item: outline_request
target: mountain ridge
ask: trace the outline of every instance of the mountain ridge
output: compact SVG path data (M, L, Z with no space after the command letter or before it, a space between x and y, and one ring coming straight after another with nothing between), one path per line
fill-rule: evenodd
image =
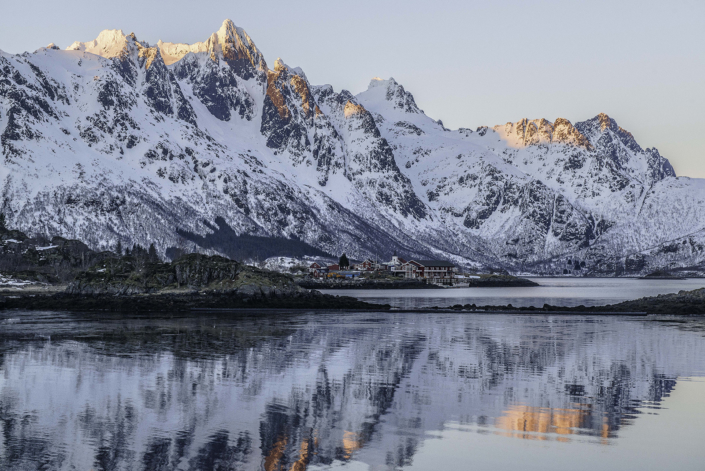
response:
M73 44L66 50L47 48L19 55L0 54L0 142L3 154L1 207L13 225L31 233L56 233L83 240L95 248L153 242L161 253L184 244L201 251L193 241L211 234L217 217L237 234L298 239L328 253L346 252L358 258L401 251L413 257L450 259L463 266L542 274L561 273L575 260L585 262L578 274L639 273L656 268L700 267L704 260L705 183L677 176L669 162L654 148L644 149L606 113L576 124L564 118L524 120L491 127L449 130L419 109L412 94L393 79L373 79L368 89L358 94L309 83L304 71L277 59L271 68L246 32L227 19L206 41L190 45L160 41L152 46L118 30L103 31L94 41ZM185 241L180 232L199 236Z

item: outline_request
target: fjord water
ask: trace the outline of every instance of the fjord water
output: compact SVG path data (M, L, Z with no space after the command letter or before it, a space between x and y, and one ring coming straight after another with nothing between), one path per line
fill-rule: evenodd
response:
M705 279L697 278L682 280L645 280L633 278L528 278L540 284L534 287L520 287L464 288L460 287L416 290L378 290L330 289L321 291L328 294L352 296L365 301L380 304L389 304L395 308L410 309L422 309L435 306L444 307L456 304L503 305L511 304L516 307L542 307L545 303L557 306L599 306L663 294L676 293L681 290L692 290L705 287Z
M8 311L0 313L0 469L215 470L434 469L661 469L702 470L705 457L702 439L705 428L705 321L635 317L482 315L433 313L286 313L239 316L224 313L165 317Z

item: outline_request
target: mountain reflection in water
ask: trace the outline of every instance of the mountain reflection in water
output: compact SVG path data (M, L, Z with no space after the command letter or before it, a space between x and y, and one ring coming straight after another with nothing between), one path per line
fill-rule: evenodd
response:
M579 440L600 444L619 444L620 430L636 422L645 409L653 412L683 377L705 374L705 338L699 333L648 320L610 317L524 316L445 314L317 314L264 317L203 316L196 318L104 317L99 321L86 315L17 313L0 313L0 469L290 470L321 469L336 463L362 462L374 469L391 469L408 466L427 437L451 423L476 426L480 432L515 438L564 442Z

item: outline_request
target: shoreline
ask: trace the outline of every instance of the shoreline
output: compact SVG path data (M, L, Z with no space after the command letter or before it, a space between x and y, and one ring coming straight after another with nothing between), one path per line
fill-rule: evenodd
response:
M332 280L318 280L304 279L296 280L296 284L306 289L327 290L353 290L357 289L366 290L424 289L450 289L484 287L535 287L541 285L527 278L508 275L493 275L477 275L470 278L456 279L454 284L450 285L437 284L418 279L372 279Z
M302 296L292 297L244 299L224 293L196 293L183 294L153 294L131 296L75 295L29 295L25 297L14 296L0 300L0 311L22 311L96 312L111 313L166 313L183 314L216 313L251 314L298 312L335 312L426 313L501 314L528 315L636 316L671 315L705 316L705 302L700 301L687 303L673 304L671 297L684 295L661 295L654 298L642 298L613 305L571 307L546 305L539 307L520 307L496 305L470 305L434 306L426 308L396 308L389 305L364 302L352 297L312 293Z
M189 291L191 292L139 294L130 295L118 294L69 294L65 293L49 294L33 294L22 296L0 296L0 311L15 310L96 311L107 312L186 312L196 309L210 310L215 309L318 309L327 310L334 309L389 310L391 306L368 303L349 296L336 296L310 291L287 294L280 293L267 296L259 293L215 292Z
M373 290L408 289L444 289L449 287L426 283L415 280L370 280L332 281L326 282L303 280L297 280L295 283L302 288L316 290L333 290L337 289L344 290L366 289Z
M22 294L15 292L0 297L0 310L44 310L67 311L133 312L201 312L217 310L238 312L274 310L279 312L288 310L311 311L416 312L508 313L523 314L623 315L668 314L687 315L705 315L705 288L641 298L597 306L557 306L546 304L540 306L518 307L510 305L493 305L459 304L408 309L392 307L388 304L378 304L349 296L328 294L295 286L278 288L248 284L235 287L227 284L218 289L211 284L207 289L164 289L154 292L131 293L123 291L113 292L90 290L54 293L45 289L31 290ZM453 298L448 298L447 302L451 303Z
M524 309L508 310L485 310L481 309L463 310L448 308L400 309L401 308L381 309L322 309L288 308L193 308L189 312L209 313L207 312L222 313L254 313L269 312L273 313L297 311L314 312L320 311L325 312L356 313L378 313L425 314L435 313L442 314L454 313L473 314L547 315L583 315L616 316L645 317L650 314L646 312L630 311L573 311L563 310L553 311L537 309L532 310L528 308Z

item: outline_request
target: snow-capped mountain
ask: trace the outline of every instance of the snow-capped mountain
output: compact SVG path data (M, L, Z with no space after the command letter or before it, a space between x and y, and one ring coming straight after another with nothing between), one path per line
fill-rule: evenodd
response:
M359 259L370 255L389 256L395 249L406 255L452 259L461 265L546 273L578 268L583 273L643 272L657 267L698 266L705 257L705 181L679 177L656 149L642 149L631 135L605 114L575 125L567 120L523 120L489 128L450 130L424 114L408 91L394 80L373 79L368 89L358 95L310 84L304 72L277 59L272 70L248 33L228 20L207 41L189 45L161 42L150 45L118 30L105 30L94 41L74 43L64 51L53 45L16 56L0 52L0 142L2 146L2 208L10 225L27 232L79 238L98 249L121 243L155 244L161 252L198 241L213 231L297 239L335 255L344 251Z

